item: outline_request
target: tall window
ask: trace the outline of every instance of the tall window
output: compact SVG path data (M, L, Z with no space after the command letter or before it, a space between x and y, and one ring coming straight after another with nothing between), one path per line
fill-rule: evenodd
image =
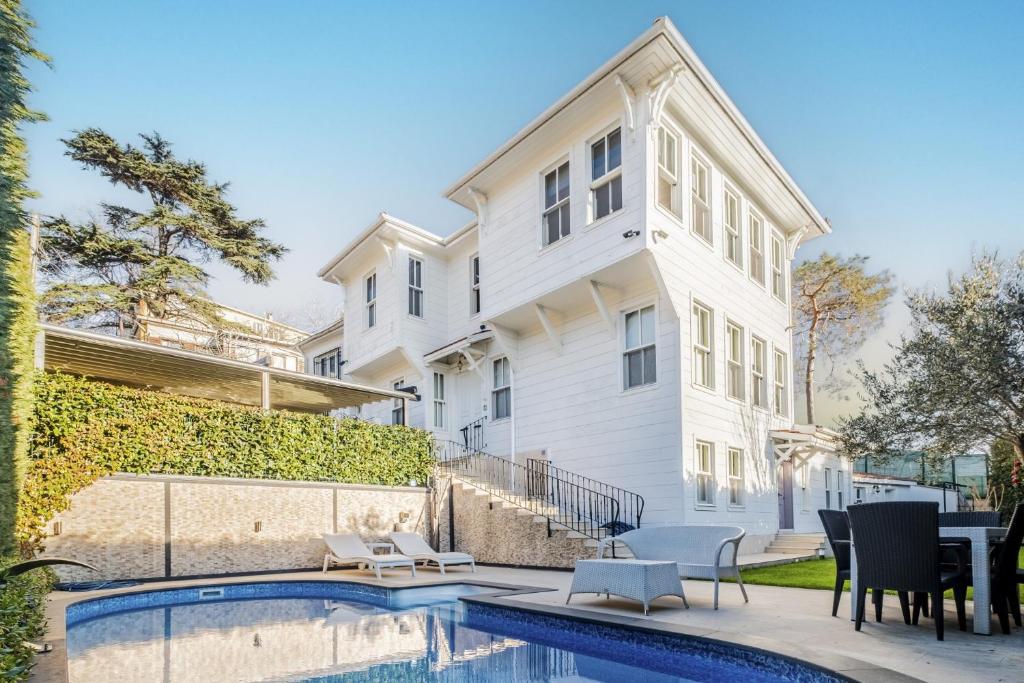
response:
M312 365L313 374L320 376L332 378L336 378L340 376L341 360L341 348L335 348L327 352L317 355L314 359Z
M727 188L724 193L724 228L725 254L727 259L736 265L742 267L740 207L740 201L737 195Z
M824 468L825 501L825 509L832 509L832 472L830 468Z
M727 395L732 398L743 400L744 396L743 356L744 348L743 329L729 321L726 326L727 366Z
M844 510L844 473L841 471L837 471L836 476L837 488L836 486L837 496L837 509Z
M714 444L697 440L695 447L697 497L696 501L698 505L714 505L715 501L714 450Z
M801 491L801 510L809 510L810 494L810 486L809 465L806 461L798 470L799 474L799 483Z
M508 358L503 357L493 361L493 384L492 397L493 413L492 420L499 420L511 417L511 368Z
M570 234L570 206L569 202L570 186L569 163L566 162L544 176L544 199L545 207L543 217L543 245L549 245Z
M713 316L711 310L699 304L694 303L693 310L692 334L693 338L693 379L696 384L712 389L714 385L713 354Z
M709 243L713 242L710 208L710 174L709 167L695 155L691 155L692 222L691 228L693 232Z
M664 126L659 126L658 131L658 179L657 200L660 206L674 214L679 215L679 200L677 191L678 181L678 141L675 135Z
M749 216L749 245L750 277L763 286L765 282L765 270L763 240L763 220L756 214L751 212Z
M405 424L405 399L393 398L392 413L392 425L401 425ZM404 379L398 379L393 382L393 389L397 391L405 386Z
M373 328L376 324L376 307L377 285L376 273L373 273L365 279L365 296L366 324L367 328Z
M766 371L767 364L766 343L758 337L751 337L751 402L755 407L767 408L767 394Z
M433 427L443 429L446 427L446 407L445 384L445 377L443 374L434 372L433 375Z
M771 276L772 294L777 298L783 301L786 301L784 266L784 250L782 238L773 233L771 237Z
M655 309L652 305L625 313L624 317L625 329L625 346L623 354L624 388L628 389L638 386L655 383L656 377Z
M409 257L408 266L408 313L416 317L423 317L423 289L422 274L423 262L415 257Z
M470 290L470 314L475 315L479 313L481 308L480 271L480 263L479 254L474 254L470 260L470 279L471 283Z
M620 129L616 129L591 145L591 159L592 165L591 186L593 201L593 216L596 220L622 208L621 145L621 136Z
M787 386L788 366L786 354L784 352L776 350L774 356L774 408L775 414L783 417L788 415L788 395Z
M743 450L736 448L728 448L728 475L729 497L729 504L733 506L738 506L743 505L744 481L743 454Z

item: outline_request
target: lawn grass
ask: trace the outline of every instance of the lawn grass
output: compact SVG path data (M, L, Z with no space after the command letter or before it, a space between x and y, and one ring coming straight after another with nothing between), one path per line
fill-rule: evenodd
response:
M836 567L834 559L828 558L803 561L789 564L747 569L741 570L744 583L754 585L765 585L833 591L834 586ZM1021 550L1019 565L1024 565L1024 550ZM845 592L850 590L848 582L844 587ZM1021 586L1021 595L1024 600L1024 586ZM973 590L969 589L968 598L972 597Z

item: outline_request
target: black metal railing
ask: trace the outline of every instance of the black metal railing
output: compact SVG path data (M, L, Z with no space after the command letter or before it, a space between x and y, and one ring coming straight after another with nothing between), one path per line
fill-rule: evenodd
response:
M486 447L484 440L484 424L487 417L481 417L476 420L462 427L459 431L462 437L463 444L469 451L483 451Z
M644 499L640 495L615 486L580 475L552 465L547 460L530 458L527 462L527 469L532 473L536 474L535 482L538 487L543 487L546 481L552 478L560 481L564 481L587 490L591 490L611 498L616 501L619 513L618 521L619 526L613 530L616 535L635 528L639 528L644 508Z
M610 495L584 486L580 483L557 475L556 468L546 471L536 467L530 468L507 459L477 450L468 449L461 443L450 441L435 441L435 452L440 472L469 482L493 495L546 518L550 537L553 524L561 525L595 540L620 533L623 528L619 501Z

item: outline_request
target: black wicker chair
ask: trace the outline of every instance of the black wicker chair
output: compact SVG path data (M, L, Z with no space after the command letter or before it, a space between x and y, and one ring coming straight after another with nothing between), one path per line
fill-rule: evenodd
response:
M906 593L923 593L930 594L938 641L944 638L943 591L953 588L959 629L966 630L966 567L961 565L957 571L947 572L940 567L940 547L938 531L938 504L925 502L860 503L847 509L852 535L856 548L858 588L855 597L855 629L860 632L864 617L866 591L868 587L874 590L893 590L900 593L906 619Z
M1024 503L1019 503L1013 511L1005 540L998 546L995 556L992 577L992 606L999 619L1001 629L1004 634L1010 634L1009 618L1011 614L1017 627L1022 626L1019 586L1024 583L1024 571L1018 568L1019 553L1024 542Z
M820 509L818 513L836 562L836 574L832 612L832 616L837 616L838 609L845 582L850 580L850 532L849 521L845 511Z

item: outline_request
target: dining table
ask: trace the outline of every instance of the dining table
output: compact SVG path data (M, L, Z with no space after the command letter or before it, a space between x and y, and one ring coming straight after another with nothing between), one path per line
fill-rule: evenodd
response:
M939 536L942 543L963 539L969 539L971 543L971 559L973 582L973 592L974 634L991 635L991 576L990 549L993 544L1004 539L1008 530L1004 527L944 527L939 527ZM851 596L857 596L857 576L856 543L854 538L850 544L850 584ZM856 620L856 601L851 598L851 619Z

